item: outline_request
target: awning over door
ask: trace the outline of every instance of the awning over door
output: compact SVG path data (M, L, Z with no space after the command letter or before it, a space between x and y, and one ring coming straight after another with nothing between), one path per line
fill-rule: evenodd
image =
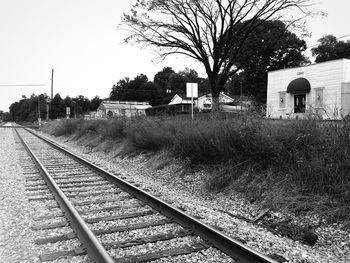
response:
M310 92L311 88L311 86L308 80L304 78L299 78L290 82L287 88L287 93L294 94L305 94Z

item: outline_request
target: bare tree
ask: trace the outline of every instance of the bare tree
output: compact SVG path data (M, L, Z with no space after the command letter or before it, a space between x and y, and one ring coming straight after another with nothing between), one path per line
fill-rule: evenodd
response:
M237 72L240 68L237 58L244 49L245 43L253 31L268 20L282 20L291 24L301 20L312 13L307 9L312 5L311 0L138 0L129 14L124 14L123 21L132 32L126 40L128 42L133 41L158 48L161 56L165 57L172 54L183 54L201 62L204 66L209 80L214 101L213 106L218 105L218 97L229 77ZM294 13L294 17L289 15Z

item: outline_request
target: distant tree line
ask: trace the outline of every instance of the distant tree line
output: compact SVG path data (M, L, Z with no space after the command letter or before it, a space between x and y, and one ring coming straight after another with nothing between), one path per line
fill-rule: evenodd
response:
M148 101L152 106L164 104L168 104L173 96L175 94L186 95L186 82L192 82L199 83L199 90L202 92L209 92L209 87L206 79L198 77L198 74L195 70L187 68L184 70L177 73L170 67L164 67L161 71L156 74L153 81L149 81L146 75L142 74L136 76L132 81L127 77L120 80L113 86L110 95L110 100L131 101Z
M6 122L11 120L11 118L9 112L5 112L0 110L0 123L1 121Z
M65 98L63 100L58 92L53 98L52 102L49 102L49 97L47 94L43 94L37 95L33 94L28 98L23 95L21 100L10 105L10 111L7 117L7 119L18 122L33 122L37 120L39 116L39 110L40 112L40 118L45 119L47 115L47 104L49 104L49 118L52 119L62 118L66 117L66 107L70 107L70 117L81 116L90 111L96 111L102 100L97 96L90 100L82 95L72 98L68 96Z

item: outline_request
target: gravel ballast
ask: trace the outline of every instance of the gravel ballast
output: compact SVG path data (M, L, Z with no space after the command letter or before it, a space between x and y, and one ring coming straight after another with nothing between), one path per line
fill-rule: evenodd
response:
M55 141L75 153L82 156L90 161L136 185L175 206L200 219L204 222L218 229L227 235L240 241L264 254L274 257L281 262L298 262L302 263L333 262L345 263L350 262L350 237L349 232L342 230L338 224L328 225L322 225L315 229L318 239L315 245L311 246L271 232L261 225L238 219L242 217L252 220L262 212L257 205L252 205L239 195L232 193L208 193L204 188L205 178L209 175L204 171L186 172L182 161L175 160L158 170L151 161L149 154L142 154L130 157L118 157L113 153L95 152L91 149L80 145L75 141L63 137L57 138L43 134L50 139ZM305 219L295 217L292 221L301 222ZM168 262L160 260L159 262Z
M0 129L0 233L0 263L12 262L25 263L41 262L40 255L61 250L66 250L75 246L81 246L80 240L75 239L64 242L50 243L43 245L38 245L34 242L39 239L51 237L64 233L71 233L72 229L68 226L43 230L39 228L44 226L62 222L67 224L66 219L61 216L45 219L50 215L63 215L59 209L51 207L57 206L56 201L52 200L40 199L43 197L53 197L46 189L42 190L46 187L38 171L12 129ZM72 256L57 262L89 262L85 257L78 257ZM41 186L35 187L36 183Z
M33 211L25 194L25 180L21 166L21 163L25 157L25 153L19 144L15 142L13 131L10 129L0 129L0 205L0 262L38 262L37 254L34 242L34 234L30 227L34 224L32 219Z
M255 218L261 212L257 206L252 205L240 196L230 193L210 193L205 191L204 182L207 175L205 171L186 171L182 162L176 160L157 170L149 159L153 157L146 154L123 158L116 157L114 153L108 153L94 152L66 138L56 138L45 135L72 151L111 172L151 193L226 234L267 255L276 256L282 262L314 263L319 262L350 262L350 242L349 233L340 229L340 225L321 225L315 229L319 239L313 247L268 231L265 227L248 221ZM51 236L52 231L48 230L33 231L31 227L40 224L32 218L45 215L45 211L60 214L58 209L47 208L54 206L55 201L41 201L29 202L26 187L32 183L26 183L25 176L37 176L22 147L16 141L12 129L0 129L0 205L1 209L0 218L0 262L39 262L38 256L46 248L53 251L55 247L68 248L71 243L75 246L80 245L76 240L49 245L38 246L34 244L36 238ZM214 249L210 248L203 251L171 258L160 259L154 262L232 262L224 255ZM144 236L149 231L157 233L157 229L168 228L163 226L148 230L136 230L129 233L102 235L98 238L104 242L111 239L123 240L129 236ZM56 262L89 262L85 256L57 260ZM136 247L120 250L111 249L116 257L124 255L124 251L138 250L142 247ZM90 209L113 206L113 202L99 205L85 205L78 208ZM114 222L105 223L111 226L132 222L132 220L121 220ZM57 231L63 233L71 232L70 228L64 227ZM126 205L139 201L131 199L122 202ZM293 221L302 223L304 219L295 217ZM95 229L100 229L100 224L89 224ZM157 248L154 244L147 247L152 251ZM271 212L275 217L284 217L276 212ZM172 241L165 241L161 242L166 247ZM239 215L249 220L243 220L234 215ZM151 215L146 217L158 217L158 215ZM183 239L185 245L189 240ZM90 214L83 216L88 218Z

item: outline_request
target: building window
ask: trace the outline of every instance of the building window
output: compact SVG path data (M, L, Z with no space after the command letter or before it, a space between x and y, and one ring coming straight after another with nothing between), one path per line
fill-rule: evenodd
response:
M314 90L316 91L315 95L316 93L315 98L315 107L322 107L323 105L323 88L318 88Z
M112 111L108 111L107 113L107 117L110 118L114 117L113 116L113 112Z
M286 108L286 92L280 92L279 95L279 108Z

